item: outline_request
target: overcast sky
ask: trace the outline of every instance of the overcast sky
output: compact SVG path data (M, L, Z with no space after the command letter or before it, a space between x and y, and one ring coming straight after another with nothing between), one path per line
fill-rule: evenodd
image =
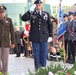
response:
M24 3L25 2L26 4L27 0L0 0L0 3L14 3L12 2L19 3ZM65 5L68 6L66 5L70 6L74 5L76 2L76 0L62 0L62 4L63 6ZM54 6L59 4L59 0L45 0L47 4L49 4L54 5Z

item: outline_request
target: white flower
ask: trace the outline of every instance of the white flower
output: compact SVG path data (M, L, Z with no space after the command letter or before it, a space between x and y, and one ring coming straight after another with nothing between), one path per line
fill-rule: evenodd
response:
M51 71L47 74L50 75L54 75Z
M25 75L24 71L21 75Z
M76 75L76 71L74 71L74 75Z

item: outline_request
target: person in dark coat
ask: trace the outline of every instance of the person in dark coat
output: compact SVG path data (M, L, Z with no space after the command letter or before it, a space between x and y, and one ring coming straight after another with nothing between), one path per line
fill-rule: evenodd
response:
M74 52L74 56L75 60L74 58L74 64L76 61L76 12L74 12L74 23L72 28L74 33L72 41L73 41L74 49L75 47Z
M11 18L7 17L6 16L5 12L6 8L5 6L0 6L0 72L4 73L2 74L5 75L8 69L8 59L10 47L13 48L15 47L15 37L14 30ZM9 36L9 34L10 34L10 35Z
M69 24L68 15L66 14L63 15L65 25L66 27L66 31L64 35L65 48L66 52L66 56L67 62L70 55L71 55L69 50L68 47L68 26Z
M15 34L16 46L15 47L16 57L20 57L21 53L21 35L18 27L17 26L15 30Z
M69 20L68 31L68 49L70 53L69 57L68 58L68 63L73 64L74 63L75 55L75 51L72 40L73 40L73 35L74 35L72 27L73 27L74 21L74 17L73 19L74 15L73 17L74 13L73 12L69 12L69 17L68 15ZM72 59L71 57L72 54Z
M49 13L42 10L42 1L41 0L37 0L33 3L36 4L35 10L33 11L28 10L25 14L21 17L22 21L26 21L30 20L31 27L29 33L29 39L32 43L33 50L34 60L35 68L37 71L39 67L45 67L46 66L46 62L48 51L48 44L47 40L48 42L48 37L52 37L52 24L50 20L50 16Z

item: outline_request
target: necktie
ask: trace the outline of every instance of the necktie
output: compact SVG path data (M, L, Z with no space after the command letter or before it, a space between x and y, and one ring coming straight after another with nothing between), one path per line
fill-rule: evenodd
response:
M38 12L39 17L40 16L40 12Z

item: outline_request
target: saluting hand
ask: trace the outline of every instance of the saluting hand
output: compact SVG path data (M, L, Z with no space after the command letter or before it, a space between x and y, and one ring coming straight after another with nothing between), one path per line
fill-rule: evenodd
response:
M36 6L36 4L35 4L31 6L30 9L30 13L34 11Z

